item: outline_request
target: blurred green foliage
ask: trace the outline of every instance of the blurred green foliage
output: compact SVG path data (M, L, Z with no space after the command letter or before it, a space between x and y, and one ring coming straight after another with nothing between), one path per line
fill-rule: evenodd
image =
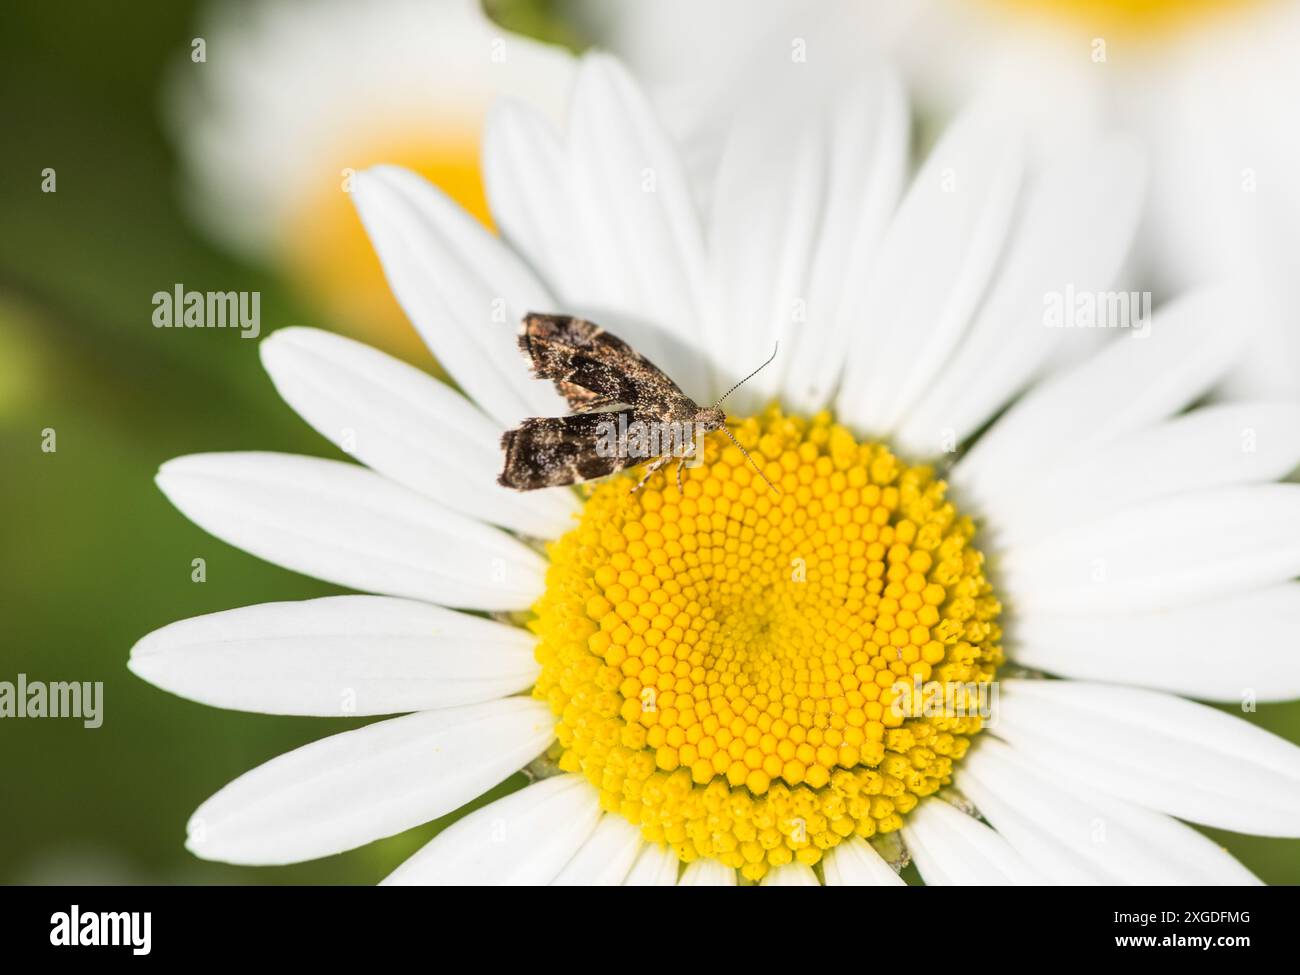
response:
M6 136L0 155L0 593L4 622L0 677L105 682L105 725L92 732L73 720L0 722L0 882L374 883L437 831L439 822L328 860L277 868L239 868L196 860L183 849L184 823L197 805L236 775L291 748L361 723L239 714L191 704L146 685L124 669L129 648L142 634L173 620L256 602L314 597L338 591L332 587L271 566L214 540L174 511L152 484L153 472L168 457L205 450L268 449L332 456L333 450L279 401L258 363L256 345L224 331L155 330L150 323L152 293L182 281L190 288L261 291L264 330L314 321L270 272L240 263L210 246L189 227L176 201L176 163L158 123L159 90L170 64L188 53L195 3L145 0L127 4L55 4L24 0L7 4L0 40L0 114ZM1300 880L1300 844L1226 835L1220 840L1267 881ZM493 0L493 14L507 25L576 46L579 41L546 0ZM1253 717L1294 740L1300 737L1300 706L1271 706ZM191 582L191 559L207 559L207 583ZM40 192L43 169L57 171L57 193ZM57 430L57 453L40 451L45 428ZM496 791L519 787L519 775Z
M576 53L586 47L589 41L575 22L564 0L482 0L482 7L491 19L511 31L563 46Z
M236 775L288 749L361 723L247 715L194 705L152 688L125 670L129 648L144 633L176 619L257 602L314 597L340 590L263 563L208 536L173 509L151 482L158 465L171 456L200 451L256 448L335 456L335 451L280 402L259 364L256 343L222 330L154 330L151 295L181 282L193 289L261 291L263 330L315 321L274 275L217 251L196 234L177 205L175 160L158 121L159 92L169 66L188 55L196 4L169 2L61 5L26 1L7 5L0 41L0 115L7 131L0 159L0 506L3 516L0 603L5 608L0 678L104 681L105 721L97 731L66 720L0 722L0 882L374 883L436 833L439 822L328 860L283 868L245 869L198 861L183 849L184 824L197 805ZM191 559L207 559L207 583L191 582ZM40 451L43 429L56 430L57 452ZM57 192L41 193L42 172L56 171Z

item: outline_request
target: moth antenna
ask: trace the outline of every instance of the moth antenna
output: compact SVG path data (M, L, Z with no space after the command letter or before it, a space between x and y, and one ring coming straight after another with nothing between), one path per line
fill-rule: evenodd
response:
M720 406L722 402L739 388L746 382L751 379L774 360L779 349L779 341L775 343L774 350L770 357L761 365L748 375L739 381L725 393L713 404L713 408Z
M742 445L735 437L727 426L723 425L721 429L733 442L741 451L750 464L776 495L780 498L781 492L776 487L768 478Z

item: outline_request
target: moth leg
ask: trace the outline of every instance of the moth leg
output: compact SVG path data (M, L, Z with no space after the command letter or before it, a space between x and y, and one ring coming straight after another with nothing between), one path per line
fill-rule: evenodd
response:
M676 478L679 494L684 495L682 476L682 471L687 460L695 457L697 448L697 443L692 440L689 451L683 453L678 462L676 469Z
M662 468L669 458L669 455L665 455L656 459L649 467L646 473L638 483L632 488L630 493L635 493L642 488L652 475Z

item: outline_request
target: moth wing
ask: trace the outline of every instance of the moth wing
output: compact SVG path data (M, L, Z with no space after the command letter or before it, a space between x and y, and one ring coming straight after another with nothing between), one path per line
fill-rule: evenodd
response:
M498 478L501 485L519 490L528 490L579 483L603 477L643 462L644 458L621 456L617 449L600 450L602 440L608 447L616 447L617 437L611 437L609 423L616 432L620 417L629 425L636 417L632 410L591 413L579 413L561 417L531 418L504 434L501 443L505 456L503 468Z
M626 404L648 412L661 413L682 401L691 402L664 372L622 340L589 321L574 317L533 313L526 316L518 339L520 348L529 360L535 377L552 381L571 409L579 410L607 404Z

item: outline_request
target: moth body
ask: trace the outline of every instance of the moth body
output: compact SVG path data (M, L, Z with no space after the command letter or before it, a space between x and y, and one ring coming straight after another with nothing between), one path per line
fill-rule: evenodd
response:
M685 394L664 372L622 340L589 321L568 316L529 314L524 320L517 342L537 379L551 380L574 412L562 417L530 417L501 437L505 463L497 481L504 486L523 491L591 481L648 462L649 469L634 491L669 460L678 460L677 476L680 487L682 466L700 450L703 435L722 429L731 437L720 402L704 408Z

